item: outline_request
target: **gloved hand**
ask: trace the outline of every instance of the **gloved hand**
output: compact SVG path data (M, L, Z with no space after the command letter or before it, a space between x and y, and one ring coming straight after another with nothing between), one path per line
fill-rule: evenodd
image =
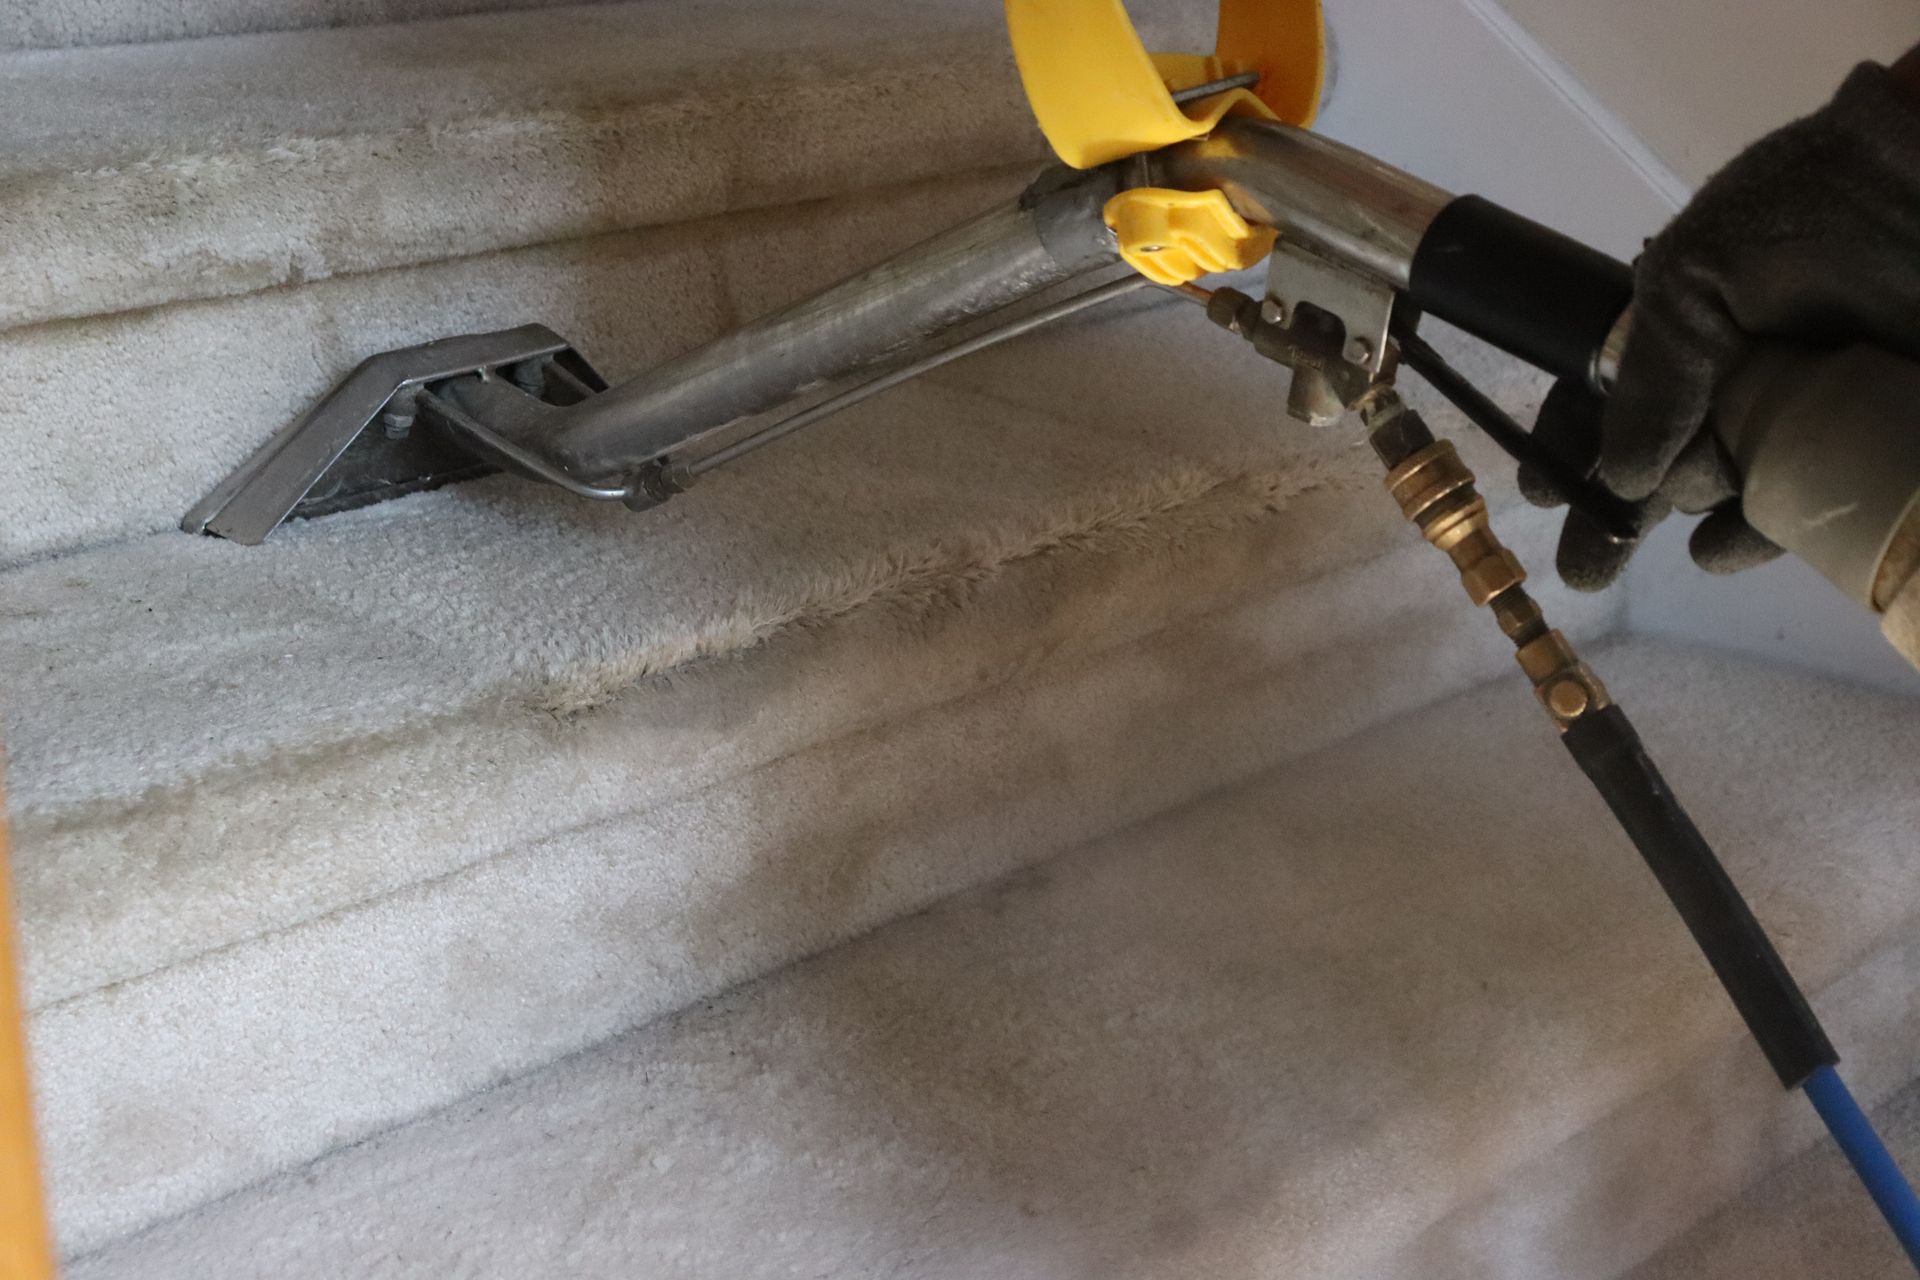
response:
M1919 48L1891 69L1867 62L1853 70L1828 106L1754 143L1707 182L1636 263L1632 328L1611 397L1605 403L1581 385L1557 385L1540 412L1534 431L1541 447L1628 500L1643 501L1642 532L1672 510L1708 514L1692 534L1691 554L1709 572L1729 573L1769 560L1781 551L1744 521L1739 510L1737 475L1707 425L1715 391L1759 341L1777 340L1824 347L1864 341L1920 356L1920 53ZM1598 590L1617 578L1638 541L1617 542L1575 511L1563 530L1557 560L1561 576L1576 589ZM1521 491L1541 505L1559 505L1549 485L1522 469Z

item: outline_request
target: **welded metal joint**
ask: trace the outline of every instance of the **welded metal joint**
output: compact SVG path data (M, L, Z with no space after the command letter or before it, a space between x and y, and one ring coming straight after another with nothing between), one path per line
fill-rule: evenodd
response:
M1413 260L1430 225L1452 199L1452 194L1354 149L1307 130L1271 121L1228 117L1208 136L1162 148L1147 156L1148 184L1186 190L1222 190L1236 211L1253 224L1275 228L1283 239L1364 272L1392 288L1405 289L1410 282Z

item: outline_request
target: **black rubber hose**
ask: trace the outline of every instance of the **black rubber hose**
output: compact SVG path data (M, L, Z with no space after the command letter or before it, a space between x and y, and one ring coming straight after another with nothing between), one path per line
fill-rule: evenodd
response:
M1813 1011L1737 888L1646 752L1626 715L1615 705L1575 719L1563 735L1567 747L1633 841L1700 947L1782 1084L1789 1089L1803 1085L1818 1069L1838 1063L1838 1056Z
M1456 197L1436 216L1423 235L1410 267L1409 296L1423 309L1557 376L1587 382L1610 330L1632 300L1632 268L1573 239L1476 195Z

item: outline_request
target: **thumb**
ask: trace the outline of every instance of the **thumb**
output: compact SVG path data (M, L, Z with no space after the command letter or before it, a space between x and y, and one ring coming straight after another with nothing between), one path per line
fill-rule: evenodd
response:
M1784 554L1784 550L1746 522L1738 500L1726 503L1709 514L1696 526L1689 539L1689 549L1693 559L1706 572L1718 575L1732 574L1766 563Z

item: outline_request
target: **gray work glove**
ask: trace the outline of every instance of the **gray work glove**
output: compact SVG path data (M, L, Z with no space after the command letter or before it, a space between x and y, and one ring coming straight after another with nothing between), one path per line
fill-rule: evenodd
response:
M1642 531L1673 509L1705 516L1690 540L1693 557L1708 572L1732 573L1780 555L1780 549L1746 523L1740 512L1737 475L1707 424L1715 391L1759 342L1770 339L1823 347L1866 341L1909 354L1920 353L1920 99L1906 80L1875 63L1857 66L1827 106L1755 142L1709 180L1636 262L1632 329L1611 398L1603 404L1583 387L1563 384L1544 403L1534 430L1541 447L1629 501L1645 501ZM1599 590L1617 578L1638 542L1615 541L1576 512L1569 515L1557 555L1561 576L1576 589ZM1522 469L1521 490L1539 505L1558 505L1550 485Z

